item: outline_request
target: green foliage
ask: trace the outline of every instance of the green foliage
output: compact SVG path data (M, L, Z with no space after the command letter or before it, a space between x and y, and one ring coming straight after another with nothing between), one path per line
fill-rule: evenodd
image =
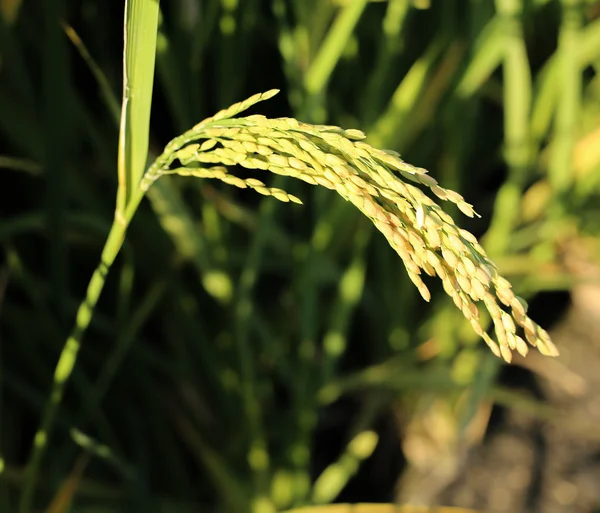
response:
M50 505L48 511L249 511L265 513L336 500L366 459L378 451L377 418L394 408L415 425L433 410L453 435L448 447L465 444L475 415L500 396L494 382L499 363L476 345L478 332L497 355L510 360L512 348L526 354L527 346L516 330L545 354L557 354L545 331L527 317L524 303L499 274L509 277L522 297L571 284L560 269L560 248L572 239L598 240L593 206L597 203L600 29L596 1L447 2L303 0L169 1L128 0L123 24L110 21L123 14L121 5L99 9L94 1L80 0L70 11L58 0L27 16L16 1L3 3L0 30L1 205L0 242L5 259L0 274L2 357L1 364L0 511L29 511ZM331 404L341 397L364 397L348 426L338 427L341 452L316 468L314 444ZM256 95L198 123L204 116L257 91L279 86L285 93L255 107L275 91ZM83 59L69 58L62 26ZM470 217L463 230L451 220L458 210ZM121 44L125 26L125 59L108 50ZM86 292L82 292L99 255L101 259ZM240 114L250 107L269 116ZM478 220L464 196L484 215ZM184 134L157 151L175 132ZM130 78L121 96L122 72ZM422 275L441 277L442 287ZM407 450L408 468L418 463ZM442 209L431 197L448 201ZM43 37L31 39L41 25Z

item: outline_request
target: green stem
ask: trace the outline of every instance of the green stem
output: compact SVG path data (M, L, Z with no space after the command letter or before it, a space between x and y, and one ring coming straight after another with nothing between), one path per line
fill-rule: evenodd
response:
M558 207L563 206L567 190L573 185L573 172L572 168L573 152L578 126L578 117L581 106L582 84L582 64L576 56L581 53L579 49L581 28L583 19L583 7L580 0L563 0L561 4L563 10L558 49L559 77L560 86L556 111L554 140L552 146L552 156L549 163L548 178L559 200L554 204ZM556 213L560 216L561 208L555 208Z
M353 0L340 11L305 76L304 85L307 97L300 117L315 122L325 122L326 114L323 104L323 94L334 70L340 59L369 0Z
M320 50L308 72L305 79L305 87L307 92L311 95L316 95L323 91L350 38L355 27L359 20L361 15L367 4L367 0L355 0L347 5L336 18Z
M504 156L509 171L507 179L499 191L495 202L493 219L485 240L485 247L490 255L497 256L505 254L509 248L512 234L519 221L523 190L530 175L532 159L531 137L529 131L529 121L531 109L532 82L525 40L523 21L523 12L521 4L513 0L497 0L496 4L503 28L504 57L503 62L504 84L503 92L504 102Z
M102 252L100 261L92 276L87 289L86 296L80 305L76 317L76 321L72 331L63 348L56 366L51 393L46 403L40 425L35 436L31 454L27 465L24 484L20 499L19 513L29 513L30 511L42 461L54 423L57 411L63 396L66 385L71 375L76 362L82 339L90 323L95 306L103 289L107 275L122 246L128 226L143 196L142 188L137 188L126 209L123 218L115 217L108 237Z

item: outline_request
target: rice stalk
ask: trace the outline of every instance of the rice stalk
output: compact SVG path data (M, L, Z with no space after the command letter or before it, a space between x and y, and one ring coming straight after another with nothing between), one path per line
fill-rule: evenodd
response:
M365 214L386 238L403 262L409 277L426 301L430 301L430 292L422 278L423 274L440 277L445 291L496 356L511 362L513 349L524 355L528 352L527 342L545 355L557 356L558 352L547 332L527 316L527 303L513 293L510 283L497 273L497 268L473 235L455 224L453 220L421 187L441 200L449 201L470 218L477 214L459 193L441 187L425 170L404 162L396 152L377 149L364 142L365 135L359 130L303 123L293 118L270 119L260 115L234 118L255 103L272 97L278 90L272 90L235 104L200 123L167 145L163 153L144 175L140 186L145 192L161 175L172 174L216 179L241 188L249 188L282 201L301 203L298 198L280 189L266 186L263 181L253 178L242 179L230 173L228 166L238 166L296 178L312 185L319 185L335 191ZM479 321L480 308L485 308L492 318L496 337L495 342L485 331ZM171 166L177 160L182 166Z

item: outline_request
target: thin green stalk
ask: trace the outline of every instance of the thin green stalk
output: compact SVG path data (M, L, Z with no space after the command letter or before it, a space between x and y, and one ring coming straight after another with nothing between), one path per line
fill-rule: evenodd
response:
M555 131L552 154L548 171L550 182L557 194L563 195L572 183L573 177L572 167L573 151L577 129L577 122L581 105L582 85L582 74L580 61L576 57L579 53L580 32L583 18L582 5L581 0L562 0L563 15L559 38L558 54L560 69L560 90L556 114Z
M86 295L77 312L75 325L72 332L64 346L55 369L54 379L50 396L45 406L40 426L36 433L32 449L26 470L26 475L20 500L19 513L29 513L30 511L42 461L54 423L55 417L64 392L65 387L72 373L76 361L83 337L90 323L93 311L104 286L107 275L124 241L126 230L143 196L143 192L139 187L127 207L123 220L115 218L101 255L100 262L93 274L88 287Z
M303 117L309 120L319 120L323 117L322 106L320 99L335 68L366 6L368 0L353 0L344 7L336 18L311 66L306 74L304 81L304 87L308 97L305 108L307 111Z
M456 89L457 96L462 100L466 100L472 97L482 86L486 82L502 61L505 51L504 44L502 20L498 17L494 17L486 24L477 36L472 46L472 54L466 68Z
M409 0L390 0L387 8L385 17L382 24L383 36L380 41L376 62L372 71L369 75L362 104L362 119L368 124L372 124L381 110L384 101L381 93L390 77L390 70L396 65L395 61L401 51L403 43L402 34L403 28L407 25L406 21L411 7Z
M529 122L531 108L532 84L530 69L524 38L522 18L522 4L513 0L497 0L496 5L503 24L505 53L503 62L504 80L504 131L505 159L509 168L508 178L498 193L494 209L493 221L486 238L487 249L493 255L501 255L507 250L510 240L510 236L518 220L523 187L527 179L532 157Z
M312 65L307 74L305 80L305 87L307 92L311 95L316 95L323 91L333 71L341 56L352 33L367 3L367 0L354 0L345 7L336 18Z
M558 101L559 89L562 84L560 79L561 67L561 59L569 57L566 51L560 54L560 50L551 56L538 74L537 83L537 93L532 111L531 122L531 132L534 141L539 144L549 132L552 120L556 112L556 105ZM578 62L580 71L593 64L597 59L600 52L600 19L596 19L584 27L580 27L577 36L577 43L575 47L576 57L571 56L571 62Z
M410 130L402 130L400 135L396 136L397 144L404 149L415 147L418 142L423 139L422 135L430 126L431 122L440 106L443 102L447 92L455 80L456 72L465 53L465 47L459 40L450 43L432 73L422 91L410 119ZM452 187L458 188L457 181L453 180Z
M38 176L42 174L42 170L40 166L36 163L27 159L16 158L9 156L4 156L0 155L0 169L6 169L8 170L24 172L33 176Z
M412 126L406 121L424 91L429 77L441 53L448 44L448 37L438 37L433 40L424 54L415 61L394 92L388 105L369 133L369 143L375 146L384 147L392 145L401 148L402 144L397 141L401 135L405 137Z
M182 48L181 34L176 33L171 36L166 32L165 25L161 22L157 42L157 53L156 60L157 76L165 93L165 97L173 117L175 129L180 132L193 123L195 113L191 107L192 101L189 93L187 71L181 64L187 62L184 53L188 49Z
M120 118L120 106L105 74L92 57L87 48L75 30L63 21L62 27L65 33L88 66L98 85L102 97L106 106L109 110L111 117L118 122Z
M332 27L332 22L337 10L345 6L335 5L334 1L329 0L325 1L319 0L301 0L296 2L297 29L303 34L298 42L303 40L306 45L303 49L305 53L306 62L312 63L315 59L315 57L323 48L322 44L328 32ZM303 6L302 11L299 7L300 3Z
M217 70L219 87L216 94L219 104L227 105L234 102L239 89L243 84L244 73L239 70L245 66L242 56L243 49L239 48L240 40L240 20L239 5L237 1L221 0L220 33L218 39L218 63ZM230 80L232 76L236 76L238 80Z

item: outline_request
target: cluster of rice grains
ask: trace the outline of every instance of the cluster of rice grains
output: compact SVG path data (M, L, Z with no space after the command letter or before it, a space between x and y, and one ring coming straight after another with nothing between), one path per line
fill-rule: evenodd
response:
M471 217L475 214L471 206L456 192L444 189L423 169L414 167L402 161L397 153L374 148L363 142L365 135L358 130L346 130L333 126L303 124L291 118L268 119L258 115L232 119L236 115L254 104L277 94L276 90L256 95L205 120L167 146L163 155L147 172L142 184L146 188L162 174L179 174L218 179L241 188L249 187L264 195L270 195L281 201L301 203L299 199L279 189L270 188L258 179L244 179L231 175L225 166L240 166L251 169L267 170L275 174L289 176L334 190L366 215L383 234L401 258L411 279L425 300L429 302L430 292L420 276L421 272L441 278L445 290L479 336L483 338L495 355L511 362L513 349L524 355L529 351L526 342L517 333L517 325L522 328L525 339L543 354L555 356L558 352L547 333L526 315L526 303L514 294L508 281L497 274L496 268L472 234L456 226L452 218L418 187L408 182L427 187L438 198L452 202L466 215ZM493 320L497 342L486 333L479 322L479 305L484 305ZM183 167L170 170L170 164L177 159Z

